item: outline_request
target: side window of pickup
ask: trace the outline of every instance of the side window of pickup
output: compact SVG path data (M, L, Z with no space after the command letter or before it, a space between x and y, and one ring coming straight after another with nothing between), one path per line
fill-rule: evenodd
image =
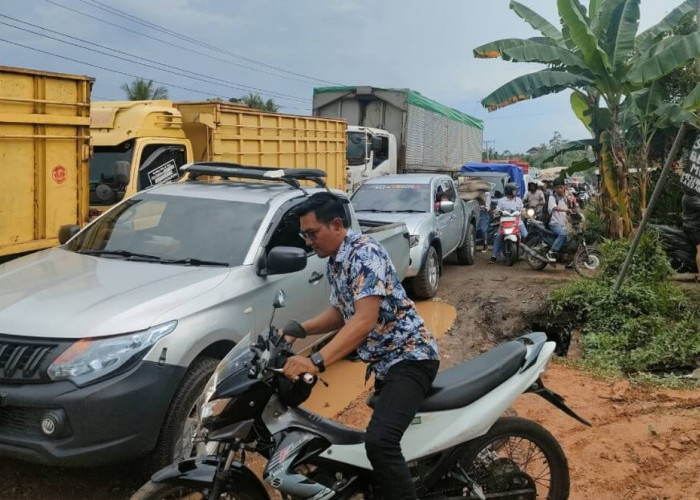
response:
M453 181L449 180L450 181L445 181L445 190L447 197L449 201L455 202L457 197L456 192Z
M287 210L280 220L271 237L269 242L266 247L267 253L273 248L279 246L288 246L305 249L308 253L312 252L311 248L307 246L299 234L300 230L299 218L292 207Z

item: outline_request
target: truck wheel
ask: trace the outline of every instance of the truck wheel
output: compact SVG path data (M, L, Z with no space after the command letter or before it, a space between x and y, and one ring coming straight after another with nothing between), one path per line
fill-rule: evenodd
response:
M437 293L439 281L439 257L435 248L431 246L428 251L426 262L423 268L417 276L413 278L412 283L414 293L418 298L425 299L432 298Z
M203 390L218 364L219 360L207 357L196 359L186 373L172 400L162 426L156 447L146 463L151 473L173 463L197 454L192 439L197 428L201 406L204 402Z
M476 244L475 233L475 228L470 222L468 225L464 243L456 250L457 257L459 265L473 265L474 263L475 248Z

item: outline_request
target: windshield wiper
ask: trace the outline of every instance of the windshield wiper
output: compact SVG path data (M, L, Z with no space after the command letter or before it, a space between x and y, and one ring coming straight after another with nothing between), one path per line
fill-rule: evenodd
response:
M196 266L218 266L227 267L230 265L224 262L210 261L193 258L187 258L172 260L162 260L161 262L165 264L182 264Z
M382 213L391 213L395 211L391 210L373 209L355 209L356 212L363 212Z
M125 250L98 250L85 249L77 251L77 253L88 255L96 256L103 255L109 255L120 256L126 258L132 258L145 259L155 261L160 261L164 260L161 257L152 255L136 253Z

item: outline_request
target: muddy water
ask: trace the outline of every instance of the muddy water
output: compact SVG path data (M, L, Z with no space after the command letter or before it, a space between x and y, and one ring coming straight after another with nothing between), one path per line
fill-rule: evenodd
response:
M366 365L361 362L340 361L331 366L323 375L323 379L329 384L328 388L321 383L316 385L311 396L303 405L306 409L327 417L333 417L347 407L347 405L363 392L372 387L372 379L365 385L365 375ZM438 301L416 302L419 314L423 317L428 327L438 339L442 337L449 329L455 321L457 312L454 307L446 303Z

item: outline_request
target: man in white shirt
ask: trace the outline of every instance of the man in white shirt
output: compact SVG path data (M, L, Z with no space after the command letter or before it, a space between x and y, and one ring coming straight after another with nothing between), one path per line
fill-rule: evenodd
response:
M507 211L511 212L516 211L521 214L523 207L523 203L521 198L517 196L517 185L510 183L505 186L504 191L505 196L499 199L496 210L498 212ZM502 248L503 240L499 230L494 237L493 244L493 253L489 263L495 263ZM521 235L521 241L528 237L528 232L521 218L519 222L519 227Z
M548 209L550 216L549 229L558 235L546 257L551 262L556 262L555 253L560 251L565 244L567 239L567 231L566 229L567 215L570 211L568 207L566 196L566 187L562 180L555 181L555 194L549 197Z

